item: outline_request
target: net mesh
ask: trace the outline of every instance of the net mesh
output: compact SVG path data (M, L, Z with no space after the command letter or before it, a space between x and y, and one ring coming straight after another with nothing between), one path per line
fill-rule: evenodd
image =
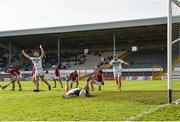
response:
M178 86L179 86L180 82L179 83L180 79L180 6L178 6L178 4L180 5L180 2L174 0L171 5L172 9L172 44L173 42L172 47L172 77L173 83L172 81L173 96L172 94L173 98L173 101L177 99L179 99L178 95L176 95L180 93L178 91L180 90Z
M172 2L172 43L173 41L172 50L172 62L173 72L177 70L178 69L180 69L180 20L179 22L180 14L180 7L176 4L178 3Z

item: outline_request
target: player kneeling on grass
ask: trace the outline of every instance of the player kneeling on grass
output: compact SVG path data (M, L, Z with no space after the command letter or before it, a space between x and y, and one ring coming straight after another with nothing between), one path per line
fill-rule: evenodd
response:
M56 81L60 81L58 82L61 84L61 88L63 88L63 86L60 76L60 70L59 66L57 66L53 65L54 73L53 82L54 80L54 87L52 88L56 88Z
M35 73L33 77L36 79L34 79L35 81L35 85L36 83L35 87L34 92L39 92L39 79L40 77L42 81L48 86L49 90L51 90L51 88L50 84L46 81L44 77L44 73L42 65L42 58L45 56L44 51L41 45L40 44L41 56L39 52L34 52L34 57L30 57L27 53L26 54L24 50L22 50L22 54L27 58L31 60L33 64L35 69Z
M16 90L15 89L15 83L16 81L19 87L19 91L23 90L22 89L20 81L20 74L19 70L15 67L11 67L4 72L9 73L11 74L11 78L12 82L11 80L12 86L12 91ZM7 84L5 88L4 86L4 89L8 86ZM2 88L3 88L3 87L2 86Z
M85 97L89 97L90 96L89 89L89 83L90 79L88 79L85 84L83 88L78 88L70 89L69 87L69 83L70 82L66 81L65 86L65 93L66 95L62 97L64 98L77 97L75 96Z
M103 73L102 69L98 66L96 66L94 70L94 74L92 75L90 83L91 85L92 91L94 91L94 87L93 84L97 84L98 86L98 90L101 91L101 85L104 85L103 77Z
M113 71L114 77L116 81L117 86L119 91L121 90L121 83L122 69L122 64L128 65L130 64L120 59L118 59L118 57L115 53L113 56L113 59L110 63L110 65L114 66L113 67Z
M78 87L79 83L79 77L77 71L75 70L74 72L70 73L67 77L67 82L70 81L70 86L71 90L73 86L73 82L76 82L76 89Z

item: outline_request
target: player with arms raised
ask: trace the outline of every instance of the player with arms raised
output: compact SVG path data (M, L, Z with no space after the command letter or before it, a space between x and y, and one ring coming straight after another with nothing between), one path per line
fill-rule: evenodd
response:
M122 64L128 65L130 64L120 59L118 59L118 57L115 53L113 56L113 60L110 62L110 65L114 66L113 67L113 71L114 77L116 81L117 86L119 91L121 90L121 82L122 68Z
M41 56L39 52L34 52L34 57L30 57L27 53L26 54L24 50L22 50L22 54L27 58L31 60L34 66L35 70L34 79L35 77L35 85L36 83L35 87L34 92L39 92L39 81L38 83L40 77L42 81L48 86L49 90L51 90L51 86L50 85L44 78L44 73L42 65L42 60L44 56L45 56L44 51L41 45L40 44Z

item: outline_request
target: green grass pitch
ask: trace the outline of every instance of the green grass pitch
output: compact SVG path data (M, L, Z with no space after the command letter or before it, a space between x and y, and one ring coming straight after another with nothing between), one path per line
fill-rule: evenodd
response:
M7 120L39 120L43 121L47 120L51 121L56 120L118 120L127 120L132 117L137 116L138 114L146 112L150 110L159 106L167 103L167 85L166 81L123 81L122 92L116 91L115 82L111 81L105 81L105 86L102 87L102 91L97 91L97 87L95 86L96 90L91 93L93 97L83 98L75 97L77 98L64 99L61 97L64 93L64 89L58 87L60 87L57 81L58 88L48 91L46 85L42 83L40 83L41 92L37 93L32 92L33 86L32 82L22 82L23 91L10 91L11 85L5 90L0 90L0 121ZM158 110L158 111L136 118L136 120L141 120L143 121L148 120L180 120L180 104L178 105L172 104ZM173 100L180 98L180 81L173 81L173 88L174 90L173 95ZM84 83L82 80L80 85L81 87ZM53 85L53 81L49 83ZM7 83L0 83L3 85Z

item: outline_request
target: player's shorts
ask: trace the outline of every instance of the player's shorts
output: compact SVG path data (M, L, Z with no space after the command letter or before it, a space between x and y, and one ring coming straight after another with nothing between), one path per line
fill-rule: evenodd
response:
M12 76L13 80L19 80L20 79L20 75L14 75Z
M70 79L70 83L77 82L77 80L75 79Z
M99 85L97 86L101 86L103 82L104 81L99 81L95 79L92 80L93 83Z
M54 76L54 80L60 80L60 77L58 76Z
M114 77L115 78L116 77L120 77L122 75L122 71L120 70L115 70L113 71Z
M40 77L44 76L44 73L43 68L39 68L41 69L36 69L35 72L35 76L40 76Z

